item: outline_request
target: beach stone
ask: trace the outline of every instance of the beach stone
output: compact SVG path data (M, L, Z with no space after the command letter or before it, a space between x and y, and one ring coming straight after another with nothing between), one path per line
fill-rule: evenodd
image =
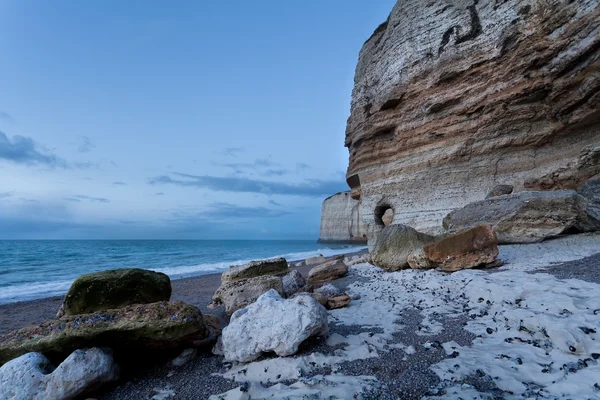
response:
M330 260L320 265L314 267L309 271L308 276L308 283L322 282L329 281L341 278L348 273L348 267L344 264L343 259L343 255Z
M597 230L599 227L597 221L590 218L587 213L588 203L586 199L572 190L557 190L555 191L528 191L494 197L469 204L462 208L451 212L444 218L443 225L447 232L453 233L479 225L483 224L492 226L497 235L499 243L526 243L537 242L567 232L581 232Z
M323 263L327 261L325 257L321 254L318 255L313 257L310 257L305 260L305 265L314 265Z
M264 352L274 352L279 356L288 356L297 352L300 344L311 336L322 335L328 333L328 315L326 309L310 296L306 295L300 295L291 299L284 299L273 289L258 298L256 302L243 309L236 311L231 317L229 325L223 329L222 339L224 358L228 361L249 362L255 360Z
M342 291L335 286L330 283L328 283L316 289L312 292L317 293L319 293L325 296L329 297L336 296L342 294Z
M292 270L291 272L286 275L282 278L283 291L286 298L302 290L306 286L306 281L300 272L296 270Z
M437 267L437 265L431 262L427 257L424 252L423 248L419 248L412 251L408 257L407 261L410 267L410 268L420 270L433 269Z
M175 349L189 345L192 341L208 337L208 332L201 314L197 307L180 302L161 302L128 306L117 309L76 316L65 316L58 320L50 320L37 325L26 327L0 336L0 365L27 352L38 352L54 356L66 356L76 349L92 347L108 347L121 354L151 349Z
M114 364L111 352L107 349L92 348L83 350L76 350L55 369L44 355L34 352L25 354L4 364L0 369L0 399L25 400L72 399L92 389L96 389L103 384L117 380L119 375L119 368Z
M226 313L230 315L237 310L245 307L254 302L263 294L272 289L282 295L284 294L282 278L278 276L268 275L222 284L217 290L213 296L213 303L209 306L213 307L224 304Z
M424 244L432 241L434 237L417 231L409 226L399 224L395 225L390 225L384 228L379 234L374 248L370 255L372 264L387 271L395 271L409 268L408 259L409 255L415 250L423 247Z
M349 295L344 293L345 294L335 295L337 296L328 297L327 302L326 308L330 310L335 309L337 309L345 307L351 302L351 299Z
M229 269L222 273L221 277L221 281L223 284L266 275L281 275L289 273L288 263L285 258L280 257L266 260L254 261L243 265L235 266L230 266Z
M587 214L590 219L596 221L600 221L600 178L592 179L588 181L578 190L578 194L582 196L586 199L588 203L587 210Z
M486 225L481 225L454 234L433 242L426 244L423 249L425 256L432 262L439 265L441 270L449 272L472 268L487 264L493 263L497 258L499 251L497 246L498 242L496 235L491 227Z
M514 188L512 185L508 185L502 184L501 185L497 185L491 189L489 193L487 194L486 199L503 195L511 194L513 192Z
M193 348L190 348L183 350L181 354L171 361L171 365L175 367L180 367L195 359L196 358L198 353L197 349Z
M91 313L102 310L114 309L133 304L144 304L170 300L171 288L170 278L165 274L148 270L133 268L135 269L119 269L104 271L82 275L74 281L65 297L62 305L57 314L57 318L67 315L75 315Z
M391 225L393 221L394 213L392 209L390 208L386 210L381 218L384 225L385 226Z

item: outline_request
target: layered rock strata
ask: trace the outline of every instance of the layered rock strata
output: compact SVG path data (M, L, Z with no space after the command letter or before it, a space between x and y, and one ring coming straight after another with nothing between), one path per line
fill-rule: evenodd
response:
M351 197L360 204L356 212L368 226L369 236L374 237L384 224L382 218L389 209L393 210L393 224L401 223L429 233L441 232L441 219L452 210L482 199L497 184L513 185L516 192L526 189L575 189L587 180L600 175L600 3L596 0L505 0L501 1L455 0L424 2L420 0L397 1L389 17L364 44L359 56L345 142L350 154L347 181L352 190ZM334 225L324 219L323 229Z
M367 233L366 226L363 222L360 214L359 201L352 199L349 191L335 194L324 200L322 209L319 242L326 243L365 243Z

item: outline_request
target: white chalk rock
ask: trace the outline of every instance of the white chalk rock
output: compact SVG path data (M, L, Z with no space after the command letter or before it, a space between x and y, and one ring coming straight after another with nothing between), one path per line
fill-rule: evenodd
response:
M282 278L283 290L285 297L289 297L303 289L306 284L306 280L304 278L301 273L296 270L292 270L291 272L286 275Z
M300 344L309 337L325 334L328 330L328 315L326 309L309 295L300 295L291 299L284 299L274 290L270 290L258 298L256 302L235 312L232 316L229 325L223 329L222 335L223 351L226 360L231 361L247 362L255 360L264 352L274 352L280 356L286 356L296 353Z
M53 367L46 357L39 353L29 353L8 362L0 368L0 399L22 400L71 399L76 397L88 389L97 387L104 383L116 380L119 374L118 368L114 363L110 351L97 348L82 350L76 350L53 371Z

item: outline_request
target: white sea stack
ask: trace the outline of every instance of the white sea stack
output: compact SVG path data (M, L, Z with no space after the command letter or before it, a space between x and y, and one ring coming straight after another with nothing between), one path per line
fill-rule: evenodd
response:
M10 361L0 367L0 399L23 400L72 399L83 393L90 388L95 388L102 384L116 380L119 375L118 367L114 364L112 354L107 350L96 348L81 350L76 350L54 370L48 359L40 353L28 353Z
M255 360L264 352L274 352L279 356L286 356L296 353L300 344L305 340L310 337L324 334L328 332L328 315L326 309L309 295L300 295L291 299L284 299L274 290L270 290L258 298L256 302L232 314L229 326L225 327L222 334L223 352L226 360L230 361L249 362Z

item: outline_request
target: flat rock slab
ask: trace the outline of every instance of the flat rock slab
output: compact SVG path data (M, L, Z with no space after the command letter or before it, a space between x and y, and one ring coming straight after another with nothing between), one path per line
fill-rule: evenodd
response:
M587 212L588 204L585 198L570 189L544 192L540 191L526 192L520 192L508 195L503 195L468 204L463 208L453 211L444 218L443 225L448 232L452 233L483 224L492 226L497 235L499 243L523 243L538 242L571 230L583 232L598 229L598 221L591 220Z
M483 265L493 263L497 258L499 251L497 246L498 242L496 235L491 227L486 225L482 225L459 232L455 234L425 245L423 249L424 255L433 263L439 265L441 270L448 272L452 272L464 269L474 268Z
M230 315L237 310L245 307L254 302L263 294L272 289L273 289L283 296L284 292L282 277L271 275L266 275L227 283L223 284L218 288L213 297L213 302L212 306L224 305L226 313Z
M117 269L82 275L74 281L66 295L57 316L58 319L64 315L71 315L86 314L101 310L114 309L133 304L144 304L162 301L169 301L172 289L169 277L165 274L148 270L136 269Z
M255 261L242 265L228 267L230 268L221 275L221 283L229 283L241 280L267 275L284 275L290 272L288 266L286 259L282 257L265 260Z
M205 338L208 334L202 315L196 307L180 302L159 302L148 304L128 306L119 309L76 316L66 316L60 319L47 321L38 325L28 327L0 336L0 365L27 352L37 352L54 355L68 354L77 349L93 347L107 347L117 350L128 351L147 348L172 348L199 339Z
M308 279L309 283L323 282L328 281L334 280L340 278L344 276L348 273L348 268L343 261L343 257L338 257L315 267L310 270L308 274Z

